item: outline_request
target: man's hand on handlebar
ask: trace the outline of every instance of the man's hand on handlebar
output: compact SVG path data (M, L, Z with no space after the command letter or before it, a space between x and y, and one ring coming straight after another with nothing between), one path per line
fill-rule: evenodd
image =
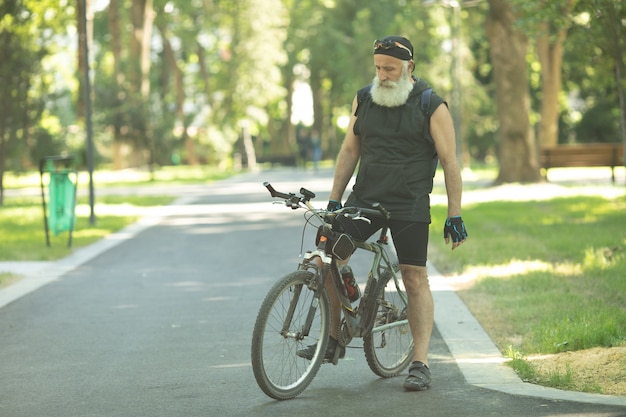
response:
M333 212L342 208L342 205L340 201L333 200L329 200L327 207L327 211L329 212Z

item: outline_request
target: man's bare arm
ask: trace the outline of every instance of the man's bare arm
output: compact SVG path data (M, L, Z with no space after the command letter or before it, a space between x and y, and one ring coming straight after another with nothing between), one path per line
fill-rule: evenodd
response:
M448 202L448 218L456 217L461 215L462 181L459 164L456 155L456 141L454 127L450 113L446 105L440 105L431 117L431 134L435 142L435 146L444 171L444 175ZM465 242L465 236L461 241L456 241L446 234L444 228L444 238L447 245L452 240L451 250L455 249Z
M346 188L353 175L360 156L360 137L356 136L353 130L356 119L354 115L357 105L357 99L355 96L352 106L352 114L348 128L337 159L332 189L329 200L341 201Z
M458 161L456 155L456 142L454 128L450 113L446 105L440 105L431 117L430 130L435 143L436 150L443 169L448 200L448 217L460 216L461 214L462 180Z

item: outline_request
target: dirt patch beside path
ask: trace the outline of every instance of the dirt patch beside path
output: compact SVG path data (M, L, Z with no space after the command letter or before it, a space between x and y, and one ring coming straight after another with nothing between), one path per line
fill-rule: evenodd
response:
M610 395L626 396L626 346L606 348L599 347L585 350L530 357L524 358L531 363L535 370L537 378L532 383L547 386L555 386L550 381L557 379L568 386L559 385L558 389L567 389L573 391L599 393ZM470 296L462 291L474 285L475 281L485 271L475 272L470 271L462 277L454 276L446 278L446 282L456 291L492 338L495 342L506 334L508 338L512 337L507 331L507 324L501 320L500 316L492 311L480 296ZM538 270L546 267L541 263L515 262L501 269L495 268L489 269L489 276L507 276L517 271Z
M600 392L604 394L626 396L626 346L609 348L595 348L579 351L570 352L527 358L535 368L540 379L539 383L550 380L555 375L565 376L571 374L571 385L570 390L585 392Z

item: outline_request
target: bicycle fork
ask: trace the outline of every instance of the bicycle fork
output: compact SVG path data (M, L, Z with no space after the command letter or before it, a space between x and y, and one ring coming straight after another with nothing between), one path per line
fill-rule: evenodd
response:
M300 270L307 270L314 269L314 273L313 282L301 284L296 286L291 297L290 304L280 334L286 338L292 338L299 341L304 339L309 335L319 303L320 292L319 288L323 288L320 277L320 268L309 260L312 258L308 256L305 260L299 267ZM300 330L295 332L289 331L296 308L301 299L302 289L304 285L315 287L319 290L314 291L314 295L311 301L306 318Z
M292 338L296 340L301 340L305 338L309 333L312 321L312 313L310 310L307 319L301 331L297 332L290 332L291 322L302 291L302 283L295 288L295 289L292 295L289 308L287 313L280 333L283 337L288 338Z

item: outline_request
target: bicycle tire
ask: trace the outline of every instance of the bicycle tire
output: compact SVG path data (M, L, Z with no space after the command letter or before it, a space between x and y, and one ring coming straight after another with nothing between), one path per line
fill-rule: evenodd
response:
M397 289L390 273L382 277L376 290L377 310L374 327L371 332L364 336L363 345L366 358L369 367L377 375L384 378L397 376L407 367L412 360L414 345L411 331L408 323L405 300L406 294L403 289ZM398 292L403 291L403 298Z
M328 294L323 289L319 295L319 300L309 335L303 336L301 331L315 298L316 292L308 286L314 279L313 272L301 270L293 272L283 277L271 288L260 307L253 331L251 351L252 367L257 384L266 395L277 400L292 399L306 389L317 373L323 361L329 337L330 315ZM316 348L313 358L309 360L297 356L296 352L314 343ZM290 306L293 311L286 334L283 330L285 320L289 314Z

